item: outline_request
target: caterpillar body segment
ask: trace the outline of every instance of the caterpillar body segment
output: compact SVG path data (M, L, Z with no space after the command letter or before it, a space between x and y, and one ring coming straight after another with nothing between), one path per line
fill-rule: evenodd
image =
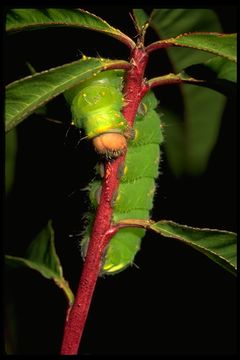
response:
M113 209L112 222L117 223L124 219L149 219L152 207L156 188L155 181L159 174L160 146L163 140L160 117L156 110L158 102L152 91L144 96L136 116L131 138L127 138L124 134L129 129L121 111L123 105L122 92L122 80L117 71L107 71L80 85L74 95L68 94L68 101L70 96L72 103L71 107L75 126L84 128L88 138L92 139L98 152L108 158L117 157L127 150L125 162L119 169L117 176L120 182L118 190L111 203ZM140 248L142 239L145 233L145 229L130 227L120 229L113 237L106 249L102 263L101 273L110 275L121 271L133 263L136 255ZM90 210L87 216L88 222L81 243L81 251L84 258L86 253L95 213L99 203L102 183L102 166L99 166L99 173L89 185ZM100 137L105 135L109 138L105 145L105 139ZM116 139L120 137L120 145Z

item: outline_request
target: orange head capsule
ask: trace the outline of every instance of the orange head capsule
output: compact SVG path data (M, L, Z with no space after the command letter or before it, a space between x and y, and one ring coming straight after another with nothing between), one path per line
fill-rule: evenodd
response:
M127 141L125 137L122 134L118 133L105 133L100 135L93 138L93 144L97 152L109 158L116 158L121 155L126 151L127 147Z

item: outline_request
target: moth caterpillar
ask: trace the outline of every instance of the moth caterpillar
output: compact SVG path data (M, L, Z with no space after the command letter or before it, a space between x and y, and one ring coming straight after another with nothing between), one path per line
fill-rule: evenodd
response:
M155 109L157 105L157 100L152 92L148 92L144 97L135 120L134 129L134 139L128 140L127 151L124 166L119 168L118 175L120 182L117 194L114 194L112 201L113 213L112 222L116 223L124 219L149 219L150 213L153 206L153 201L155 190L155 180L159 174L160 148L163 137L160 125L160 118ZM118 71L107 71L86 82L65 97L72 105L73 121L77 127L83 127L89 139L106 134L111 135L117 134L127 140L127 124L121 113L123 103L121 90L122 86L122 80ZM121 271L133 263L136 254L140 248L141 240L146 232L143 228L121 228L112 238L105 252L101 274L114 274ZM102 166L98 179L94 179L89 186L89 196L92 210L87 214L88 222L81 244L82 255L85 256L95 212L98 205L101 191ZM104 151L106 157L116 157L126 149L106 147Z
M120 90L122 81L121 72L119 71L107 71L108 75L106 76L105 72L99 74L92 79L86 81L81 85L77 86L74 90L70 90L64 94L68 102L71 103L71 109L73 117L73 122L76 127L80 128L84 128L87 138L92 140L94 146L98 153L102 154L108 158L114 158L125 152L127 148L128 126L126 121L121 112L123 101L122 94Z

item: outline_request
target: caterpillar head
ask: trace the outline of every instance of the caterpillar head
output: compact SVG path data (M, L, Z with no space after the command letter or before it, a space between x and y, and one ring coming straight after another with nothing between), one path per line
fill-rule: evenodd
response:
M123 99L121 89L122 78L119 77L119 73L114 71L107 71L107 72L98 74L98 75L80 85L73 93L69 93L71 97L69 100L73 117L73 122L76 127L80 128L84 128L87 138L92 141L95 149L98 153L110 159L115 158L126 152L127 146L127 142L129 138L128 125L121 112L121 109L123 105Z
M125 153L125 152L127 148L127 141L124 135L120 133L115 132L111 132L107 133L101 134L93 138L93 144L95 149L99 154L103 155L107 158L111 159L112 158L116 158Z
M104 85L96 83L98 84L91 84L80 91L74 99L72 105L72 111L75 125L79 127L83 125L88 139L92 139L95 150L100 154L105 156L110 159L118 157L126 151L127 145L127 141L124 134L127 127L127 123L121 112L122 102L122 95L120 91L110 85Z

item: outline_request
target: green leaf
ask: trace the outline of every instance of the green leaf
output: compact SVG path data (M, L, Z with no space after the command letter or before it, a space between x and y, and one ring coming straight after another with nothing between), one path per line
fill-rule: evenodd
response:
M54 233L53 229L51 225L51 221L49 221L48 225L40 232L30 245L28 249L26 258L18 257L7 255L5 257L6 264L13 267L18 267L22 266L30 268L37 271L43 276L48 279L54 280L55 284L63 290L68 300L70 306L73 304L74 296L69 286L68 282L64 279L62 269L59 258L56 253L54 242Z
M187 34L182 34L178 36L174 39L171 39L168 41L176 46L182 46L192 48L203 51L209 52L225 58L231 61L237 62L236 55L236 49L237 41L236 34L231 34L209 33L191 33Z
M221 79L228 80L233 82L237 82L237 67L235 63L227 61L226 59L219 57L213 57L203 64L210 69L216 74L216 78Z
M166 140L165 144L167 157L174 173L178 176L185 172L194 175L198 175L206 171L210 154L216 143L218 138L218 134L221 122L221 117L225 106L226 100L225 96L211 89L201 87L193 85L185 84L181 86L185 101L185 108L182 116L166 108L160 108L164 115L163 121L165 125L164 130Z
M237 233L222 230L203 228L195 228L190 226L178 224L172 221L167 220L163 220L156 222L149 220L131 219L122 220L117 226L124 227L141 227L152 230L166 237L177 239L199 251L224 268L234 275L236 275L237 265Z
M189 76L202 81L198 85L210 88L219 92L225 95L229 98L235 97L236 93L237 70L237 64L220 57L214 57L204 63L197 64L190 66L183 71Z
M182 99L184 107L184 113L182 114L169 108L161 109L164 113L165 131L165 143L166 151L170 167L175 175L179 176L186 173L198 175L204 172L207 168L209 156L217 140L222 114L225 104L225 100L224 96L210 89L183 84L185 85L180 85ZM219 22L215 13L208 9L156 9L153 14L151 24L161 39L167 39L175 37L184 32L201 32L205 31L220 32L221 28ZM189 48L184 48L179 46L166 49L172 64L174 73L178 73L190 66L194 64L204 63L212 57L211 54L204 51L199 51Z
M184 225L180 225L172 221L163 220L156 223L150 225L150 229L166 237L174 238L181 241L199 251L236 276L237 262L237 237L236 233L221 230L211 229L196 228Z
M138 31L140 34L142 33L144 28L148 21L149 17L144 11L143 9L133 9L133 14Z
M201 8L189 9L166 9L154 9L151 18L151 24L150 24L159 36L159 31L161 28L161 38L164 39L175 37L179 35L184 32L204 32L208 31L217 32L221 30L221 27L217 16L213 10Z
M11 32L36 29L50 27L62 26L78 28L83 28L100 32L115 38L121 41L131 48L133 48L135 44L133 40L119 30L113 27L101 18L82 9L73 9L49 8L45 9L29 8L20 8L16 9L12 9L8 11L6 19L6 31Z
M6 134L5 141L5 151L6 155L5 160L5 185L6 195L10 192L14 182L15 174L15 166L17 151L17 136L16 129L13 129L13 130Z
M208 81L209 83L214 82L217 80L227 80L236 83L237 81L237 66L236 64L225 59L220 57L214 57L203 63L192 65L184 70L188 75L200 80ZM204 86L204 82L202 85Z
M5 125L6 131L9 131L34 112L38 108L63 92L96 74L102 70L107 70L109 67L114 68L125 68L129 65L126 61L110 60L84 57L83 59L48 70L24 78L16 81L10 84L6 87L5 118Z
M35 112L34 113L41 116L46 116L47 114L47 106L42 106L38 108L37 108ZM26 64L29 70L32 75L36 74L37 72L33 66L28 62Z

